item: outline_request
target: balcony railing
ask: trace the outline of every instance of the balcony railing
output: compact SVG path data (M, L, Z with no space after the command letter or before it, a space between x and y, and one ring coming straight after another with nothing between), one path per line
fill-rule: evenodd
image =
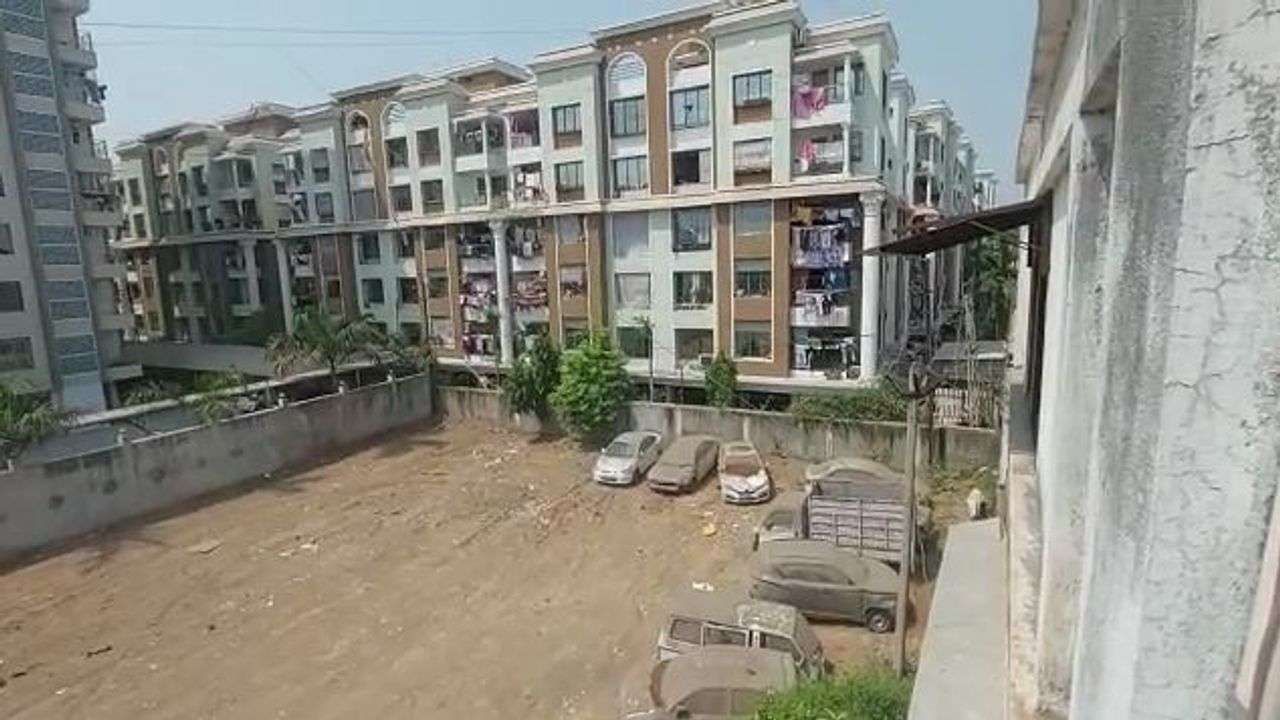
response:
M798 155L793 161L793 174L800 175L822 175L843 172L845 144L843 140L819 142L802 141L799 145Z
M90 147L91 156L100 159L110 159L110 153L108 143L104 140L94 140Z

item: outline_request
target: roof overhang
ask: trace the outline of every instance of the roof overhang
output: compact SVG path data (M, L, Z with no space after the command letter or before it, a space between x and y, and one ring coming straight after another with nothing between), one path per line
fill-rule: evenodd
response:
M720 1L706 2L679 9L650 16L636 20L610 26L591 31L590 36L597 42L623 35L656 28L671 24L678 23L710 15L723 5Z
M997 207L978 212L940 219L921 226L910 228L902 239L868 250L866 254L924 255L1029 225L1041 219L1051 204L1051 194L1045 194L1035 199Z
M604 53L594 46L589 44L584 44L551 51L537 55L528 65L536 73L584 65L596 65L602 60Z
M1029 180L1031 171L1041 150L1045 119L1060 59L1071 29L1071 20L1075 3L1071 0L1039 0L1036 26L1023 122L1019 137L1015 168L1017 182L1025 184Z
M792 24L793 28L806 28L807 20L800 8L794 1L776 2L744 3L739 6L731 6L716 13L704 28L705 35L713 36L784 23Z

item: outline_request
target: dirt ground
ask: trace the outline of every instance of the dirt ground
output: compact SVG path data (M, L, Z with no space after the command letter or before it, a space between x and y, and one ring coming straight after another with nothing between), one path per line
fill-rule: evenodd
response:
M691 496L669 498L639 488L605 488L587 481L592 457L567 440L539 441L474 423L411 428L337 458L218 498L177 514L107 533L0 576L0 718L385 718L512 719L614 717L619 685L634 666L650 661L669 592L701 581L724 589L744 586L751 531L765 509L726 507L710 483ZM843 664L891 657L892 636L871 636L863 628L825 624L817 628L830 657ZM801 463L771 457L770 466L780 487L798 486ZM927 600L920 599L915 614L927 613Z

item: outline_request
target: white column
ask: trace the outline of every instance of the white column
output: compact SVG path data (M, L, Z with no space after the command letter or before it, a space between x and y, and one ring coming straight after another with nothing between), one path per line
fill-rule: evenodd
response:
M256 240L240 240L239 246L244 258L245 272L247 276L248 296L248 304L257 310L261 305L261 301L259 285L259 272L256 259Z
M289 267L289 259L285 241L277 238L274 242L276 250L281 299L285 330L290 333L294 330L293 303L292 291Z
M505 366L510 366L514 360L514 335L512 311L510 300L510 257L506 238L507 220L491 220L489 224L494 240L495 270L497 278L497 295L499 322L500 363Z
M866 252L880 245L881 233L880 211L884 200L884 193L878 191L860 194L864 214L862 250L862 290L860 336L861 340L859 357L860 379L866 380L876 377L879 346L880 283L880 258L878 254L869 254Z

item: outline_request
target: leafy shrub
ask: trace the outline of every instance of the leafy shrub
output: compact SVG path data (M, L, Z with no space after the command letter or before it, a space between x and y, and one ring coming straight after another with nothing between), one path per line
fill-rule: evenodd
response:
M861 388L838 394L820 395L796 395L787 410L801 421L906 421L908 401L889 384L883 383L875 387Z
M859 671L845 676L804 683L791 691L771 696L758 708L754 720L902 720L907 717L910 700L911 684L909 680L899 678L885 669L870 669Z
M560 354L545 336L539 335L533 338L531 346L517 358L505 380L502 389L512 409L517 413L532 414L545 419L549 410L549 397L556 389L560 380Z
M736 366L721 351L707 368L705 373L706 391L708 401L711 405L721 408L732 407L735 402L738 387Z
M582 439L595 438L612 427L618 411L630 395L630 381L625 369L625 361L621 354L611 347L606 337L595 334L562 354L560 365L560 381L549 400L563 426L572 434Z

